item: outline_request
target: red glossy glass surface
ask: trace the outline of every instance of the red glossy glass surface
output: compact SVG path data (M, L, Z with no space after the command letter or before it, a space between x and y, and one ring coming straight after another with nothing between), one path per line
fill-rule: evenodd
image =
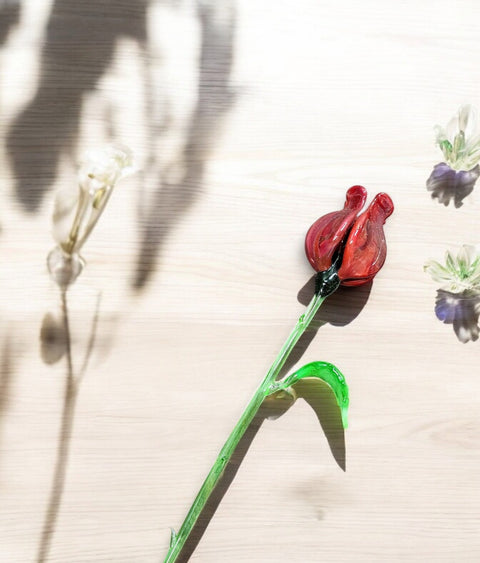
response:
M383 225L394 209L393 200L385 193L378 193L365 212L360 215L354 223L347 240L344 251L342 263L338 273L342 285L349 286L357 286L368 282L378 273L385 261L387 248L384 234Z
M358 212L363 206L365 202L367 194L366 189L362 186L357 185L352 187L347 191L345 204L343 209L328 214L321 217L312 225L307 233L305 241L305 249L308 260L314 269L318 272L327 270L332 264L332 257L342 242L354 222Z

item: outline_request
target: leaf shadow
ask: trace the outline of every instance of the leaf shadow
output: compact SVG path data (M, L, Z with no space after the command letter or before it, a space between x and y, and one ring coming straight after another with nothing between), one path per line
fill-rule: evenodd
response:
M0 4L0 45L3 45L7 41L10 30L20 22L21 7L20 0L11 0L9 1L5 1Z
M189 123L182 151L175 166L181 169L180 179L173 181L169 179L170 170L166 169L161 171L157 187L148 205L141 201L139 207L140 241L134 276L131 282L132 289L138 292L145 288L155 270L161 248L170 231L197 199L203 188L203 180L207 161L214 146L223 115L232 108L235 98L235 94L230 85L230 77L234 59L233 40L236 24L236 13L234 0L230 0L220 3L196 1L196 12L200 27L200 50L198 60L198 82L196 102Z
M303 398L311 407L314 411L326 437L332 454L339 467L346 472L346 458L345 435L341 414L335 395L330 386L326 383L319 380L313 380L305 379L295 383L295 390L299 398Z
M55 181L60 158L64 155L71 156L78 137L83 99L88 92L93 91L112 60L117 41L120 37L132 37L142 45L146 40L146 13L149 0L137 0L131 4L127 12L125 3L114 0L54 0L49 18L40 58L40 81L33 98L11 124L7 137L7 150L15 180L15 196L26 212L35 212L39 209L45 193Z

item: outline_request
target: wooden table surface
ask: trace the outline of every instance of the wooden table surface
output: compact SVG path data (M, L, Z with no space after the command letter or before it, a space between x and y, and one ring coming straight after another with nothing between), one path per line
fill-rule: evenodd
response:
M0 252L0 562L5 563L41 561L42 537L50 540L43 561L62 563L152 563L164 560L171 528L178 527L227 436L304 308L297 296L313 274L303 252L305 231L317 217L342 206L346 189L355 183L367 186L370 198L380 190L390 193L397 209L386 225L389 257L370 288L343 290L326 303L319 330L298 365L321 359L340 367L351 389L350 425L346 433L346 473L337 466L314 412L301 400L276 421L266 420L246 444L250 447L190 560L195 563L480 562L480 418L479 341L463 343L434 314L437 285L422 270L427 259L442 259L446 249L479 242L480 184L459 208L432 200L424 182L442 155L434 143L434 124L445 124L462 103L480 106L480 3L473 1L338 2L311 0L254 1L38 0L1 0L0 5ZM139 173L120 183L83 253L88 265L68 294L74 368L79 373L94 330L95 340L79 389L70 439L63 493L52 530L45 536L45 525L59 445L66 374L66 357L56 357L58 333L45 333L45 323L61 317L59 290L48 276L44 259L55 243L51 235L51 214L55 190L75 183L76 159L86 149L112 141L124 142L135 151Z

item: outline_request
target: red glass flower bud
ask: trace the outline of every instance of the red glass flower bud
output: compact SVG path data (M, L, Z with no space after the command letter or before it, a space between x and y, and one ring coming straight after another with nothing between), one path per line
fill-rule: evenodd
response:
M379 193L375 197L368 208L356 220L348 236L343 255L342 263L338 273L342 285L349 286L361 285L370 281L378 273L385 261L387 248L383 229L383 225L394 209L393 200L385 193Z
M342 210L333 212L321 217L312 225L307 233L305 241L305 249L307 257L311 265L318 273L329 269L332 265L332 258L336 250L338 250L341 244L355 220L357 214L364 204L366 199L367 194L366 189L362 186L357 185L352 187L347 191L345 204Z

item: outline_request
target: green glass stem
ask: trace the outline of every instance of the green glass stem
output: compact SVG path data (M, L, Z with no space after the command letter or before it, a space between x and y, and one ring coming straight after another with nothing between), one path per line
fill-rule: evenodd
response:
M264 400L269 394L272 386L278 377L282 368L296 344L307 328L327 296L335 290L338 285L327 292L318 291L311 300L304 314L300 317L259 387L248 404L236 425L222 448L215 462L197 495L178 533L172 532L171 544L164 563L175 563L211 494L222 476L223 472L245 432L257 413Z

